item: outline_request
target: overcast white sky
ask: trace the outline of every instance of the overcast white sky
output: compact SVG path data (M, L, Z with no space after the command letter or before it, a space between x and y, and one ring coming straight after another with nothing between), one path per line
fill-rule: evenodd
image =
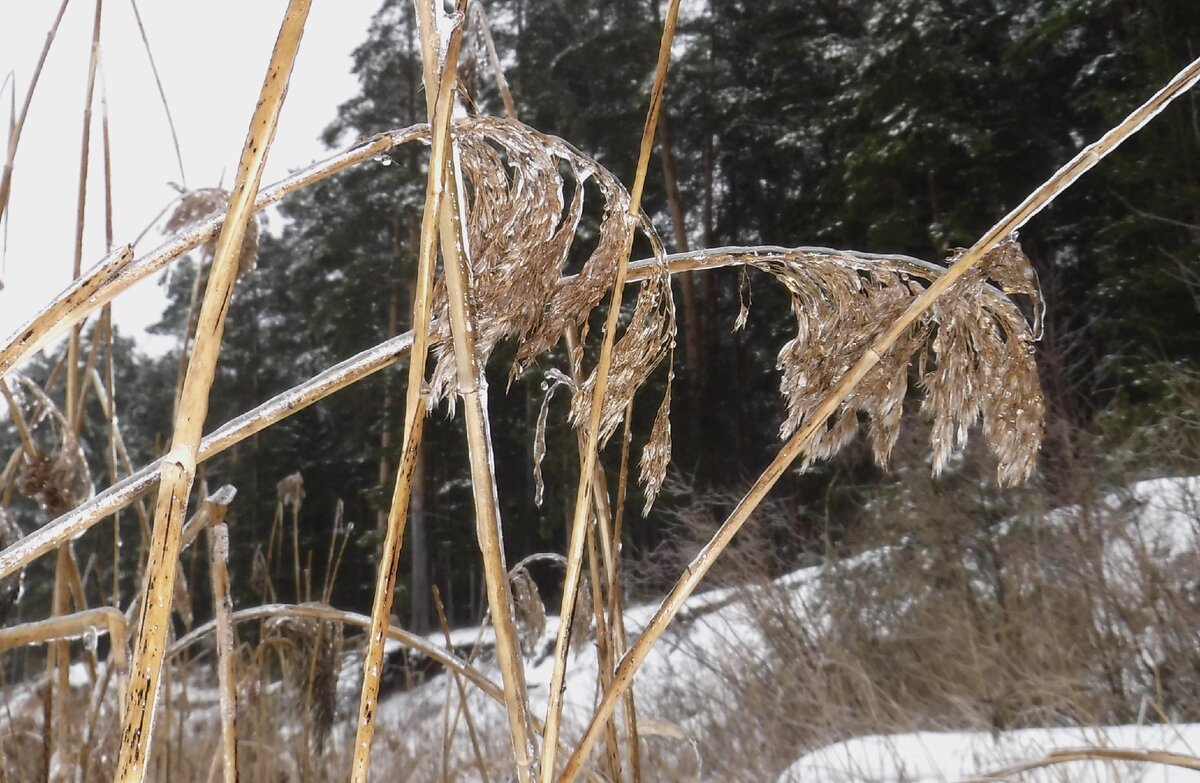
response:
M94 7L88 0L72 0L55 40L30 111L16 160L0 295L0 336L6 337L71 280L82 119ZM203 4L142 0L139 7L179 135L189 188L230 184L287 0L207 0ZM101 41L112 144L115 242L131 242L175 195L168 183L180 180L167 123L129 1L110 0L104 2ZM379 0L314 0L263 181L265 185L327 154L317 137L334 115L338 104L357 91L349 54L363 39ZM59 1L0 0L0 82L12 71L15 75L18 110ZM102 168L99 120L99 81L93 115L92 158L83 259L85 270L104 255ZM164 299L156 282L147 280L116 300L114 311L120 330L130 335L158 319ZM0 166L7 143L10 97L7 88L0 95ZM138 248L139 253L158 245L163 236L152 231Z

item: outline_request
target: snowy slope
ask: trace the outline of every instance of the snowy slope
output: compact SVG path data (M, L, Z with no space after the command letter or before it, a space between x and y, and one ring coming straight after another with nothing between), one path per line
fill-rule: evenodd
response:
M886 736L863 737L831 745L804 756L779 778L778 783L951 783L976 778L1045 757L1049 752L1094 747L1166 751L1186 755L1196 755L1200 748L1200 724L1174 726L1129 726L1090 728L1027 729L999 733L973 732L927 732ZM1200 783L1200 772L1165 765L1120 761L1074 761L1027 772L1019 780L1026 783Z

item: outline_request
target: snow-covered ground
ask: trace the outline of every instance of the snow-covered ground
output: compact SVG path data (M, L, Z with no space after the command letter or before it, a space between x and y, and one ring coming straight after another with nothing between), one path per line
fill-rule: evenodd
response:
M754 586L710 590L692 597L640 670L635 681L640 735L644 738L643 780L740 781L791 783L948 783L974 779L1045 758L1049 752L1090 747L1165 752L1189 756L1200 754L1200 724L1163 723L1157 707L1147 708L1141 726L1090 727L1074 726L995 732L945 731L858 737L824 747L783 747L754 721L764 717L739 714L738 676L760 672L770 688L793 667L814 666L813 660L791 663L771 642L772 622L790 622L815 638L829 631L830 566L815 566ZM404 779L435 779L443 745L447 725L453 726L452 759L459 780L473 780L476 773L470 729L474 727L485 757L496 760L508 758L507 722L502 708L479 688L465 684L470 724L454 681L426 666L427 679L405 690L395 679L380 705L375 765L382 770L397 759L419 759ZM1143 481L1096 504L1093 514L1115 513L1124 521L1106 537L1101 556L1106 576L1131 592L1140 589L1136 578L1149 559L1187 583L1194 582L1200 532L1200 478ZM1200 783L1200 772L1166 765L1114 760L1062 763L1000 779L1034 783ZM564 697L563 744L570 746L589 720L599 699L597 646L589 636L572 652ZM328 747L344 754L352 745L361 674L361 646L349 640L338 683L334 721ZM186 688L186 731L197 736L213 736L218 701L210 668L196 665L176 686ZM541 636L530 643L525 672L533 713L544 716L558 617L548 616ZM460 654L480 639L483 651L472 664L494 684L501 679L490 653L491 632L470 628L453 631L452 643ZM899 548L873 550L836 564L841 573L886 573L899 557L913 555ZM718 769L725 753L770 755L769 774L751 774L741 767ZM9 714L39 713L36 689L17 686L8 691ZM627 636L635 638L657 607L643 603L626 609ZM1053 511L1037 523L1047 529L1075 523L1071 509ZM72 666L72 682L84 694L91 677L85 664ZM288 743L300 735L300 721L280 723L279 736ZM291 704L290 686L278 681L270 687L281 705ZM821 706L785 703L787 710L820 712ZM1016 526L1000 526L997 536L1013 535ZM430 636L431 644L442 646L441 634ZM940 725L956 727L953 715ZM1142 650L1155 650L1152 637Z
M1187 724L1175 726L1162 725L1041 729L1027 729L1002 732L929 732L857 738L819 749L802 757L780 777L778 783L947 783L983 778L988 774L1019 767L1044 758L1052 752L1096 748L1153 750L1195 757L1200 749L1200 724ZM1092 760L1067 762L1023 772L1021 778L1008 774L990 780L1019 780L1025 783L1200 783L1200 772L1173 766L1126 761Z

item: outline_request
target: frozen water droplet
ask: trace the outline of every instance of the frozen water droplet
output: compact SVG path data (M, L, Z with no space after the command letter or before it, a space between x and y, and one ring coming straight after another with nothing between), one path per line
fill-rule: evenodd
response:
M385 153L380 153L376 155L372 159L384 166L388 166L392 165L393 161L389 154Z

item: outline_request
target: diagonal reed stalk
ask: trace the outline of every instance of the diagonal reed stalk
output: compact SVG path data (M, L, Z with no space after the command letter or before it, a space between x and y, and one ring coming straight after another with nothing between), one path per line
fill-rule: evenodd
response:
M134 651L133 671L122 730L116 780L122 783L142 782L146 774L171 606L184 512L195 475L197 453L224 327L224 321L236 276L243 238L253 205L309 10L311 0L290 0L280 29L246 139L230 201L228 216L222 227L197 328L197 336L175 422L170 450L163 462L163 475L156 506L138 638Z
M469 308L469 278L467 264L470 251L461 220L461 209L466 203L456 149L445 174L448 197L439 210L439 232L449 308L450 327L457 377L457 394L462 398L476 520L476 533L482 557L487 594L495 636L497 658L502 677L510 733L518 782L528 783L536 753L531 734L523 664L512 615L512 602L495 483L490 426L487 414L487 386L483 367L475 351L475 319ZM416 0L420 33L424 79L431 122L436 118L436 108L428 99L434 85L457 79L454 64L448 61L442 64L440 78L438 58L439 44L434 14L438 12L432 1ZM465 18L466 0L459 0L457 10L460 21ZM553 743L555 738L547 735L546 742Z
M1200 81L1200 58L1179 72L1173 79L1092 145L1087 146L991 228L917 298L844 375L804 425L797 429L706 545L701 549L663 600L643 632L622 660L611 687L606 691L588 727L559 779L559 783L572 783L622 693L632 685L633 676L673 618L756 507L852 391L913 322L997 244L1016 231L1177 98Z
M420 452L428 395L425 373L429 342L433 282L439 232L438 219L445 198L447 162L450 156L450 131L453 101L454 70L461 41L461 28L456 28L451 36L446 56L448 70L434 92L432 146L419 242L417 278L413 309L414 337L408 371L402 451L388 516L371 615L372 624L366 653L351 778L356 783L365 783L369 775L370 753L374 732L386 628L389 622L403 540Z
M560 625L555 644L554 663L547 704L545 737L541 760L541 782L548 783L553 780L571 625L574 614L583 557L599 443L600 421L607 391L607 383L629 261L665 83L679 7L679 0L672 0L665 19L652 91L640 147L639 157L628 208L625 245L619 258L597 367L591 407L567 554L567 564L560 613Z

